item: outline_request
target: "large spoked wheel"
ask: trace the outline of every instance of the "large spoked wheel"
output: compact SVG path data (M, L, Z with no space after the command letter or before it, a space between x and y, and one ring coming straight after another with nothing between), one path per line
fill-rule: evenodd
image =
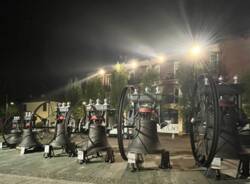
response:
M130 86L123 88L121 95L119 103L118 112L118 119L117 130L118 136L117 134L119 150L121 155L124 160L127 160L127 149L130 144L132 141L133 137L135 137L136 122L137 115L138 117L138 112L135 106L132 106L132 104L129 98L133 94L134 90L134 87Z
M196 161L199 166L209 167L216 153L219 135L219 123L220 117L219 113L218 96L216 85L214 81L210 76L202 75L198 79L195 85L193 94L192 107L192 112L190 120L190 129L191 145L193 154Z
M33 129L36 133L37 140L42 144L50 144L53 140L56 128L56 112L57 108L55 103L54 105L53 102L47 101L43 103L42 103L34 110L33 114L33 118L32 118L34 121L33 125Z
M5 143L8 147L14 147L20 143L21 142L22 126L23 124L20 122L22 121L20 117L21 116L16 116L20 118L19 120L14 121L15 116L12 116L10 116L10 117L6 119L3 125L3 129L2 136Z
M67 137L73 139L77 136L73 135L75 134L75 130L77 127L76 122L74 118L73 114L71 110L69 110L66 115L64 122L64 124L66 136L69 136Z

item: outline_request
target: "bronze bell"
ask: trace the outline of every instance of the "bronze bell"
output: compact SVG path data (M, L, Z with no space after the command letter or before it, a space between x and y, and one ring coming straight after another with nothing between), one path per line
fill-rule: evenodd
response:
M53 141L49 144L51 145L45 145L45 149L44 158L46 158L54 156L53 148L60 148L68 154L68 156L75 156L76 154L76 145L70 141L70 135L68 131L68 129L66 129L67 124L70 122L70 117L71 113L70 108L70 102L64 103L58 103L57 106L57 116L56 127L54 136Z
M56 126L56 134L52 143L51 144L52 147L56 148L60 148L65 147L69 144L69 140L66 134L65 127L64 128L64 123L62 122L58 122Z
M159 141L157 130L157 123L149 119L146 119L142 118L140 122L140 128L138 129L136 129L136 131L134 134L134 138L128 148L128 152L143 154L156 154L161 153L165 150L161 147L161 145Z
M95 124L91 124L89 130L88 140L86 144L84 145L83 146L83 151L87 153L86 156L88 156L98 152L107 150L111 148L108 142L106 134L106 130L104 126Z
M41 147L41 146L36 139L35 134L32 130L31 128L25 128L27 129L23 129L22 139L20 144L19 145L20 147L24 147L26 149L36 148Z
M107 101L105 98L104 103L105 104L101 104L99 99L97 99L95 104L94 105L90 99L90 103L86 106L88 117L87 115L87 120L89 123L88 141L84 144L81 150L78 150L78 159L80 160L80 163L86 162L89 160L89 156L94 156L95 154L98 158L100 156L100 152L105 152L107 153L105 157L105 162L108 162L113 163L114 161L114 155L113 150L109 144L107 139L106 132L106 119L108 107Z
M6 142L8 143L10 147L14 147L20 143L21 139L21 132L17 129L13 129L10 131L10 135L7 139Z

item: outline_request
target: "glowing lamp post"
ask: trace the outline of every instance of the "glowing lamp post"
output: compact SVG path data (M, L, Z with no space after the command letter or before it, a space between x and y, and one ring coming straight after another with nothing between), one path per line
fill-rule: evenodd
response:
M197 60L201 59L202 51L202 47L198 44L193 44L193 45L190 50L190 53L189 53L193 62L192 61L193 68L193 72L194 78L196 77L196 73L195 64L199 61Z
M166 56L163 54L159 54L161 55L156 56L156 63L158 64L159 68L159 80L161 80L161 66L166 60Z
M191 55L196 58L199 57L200 57L201 53L201 47L199 45L195 45L191 48L190 52L191 50Z
M138 64L136 60L132 60L130 64L131 68L134 70L136 70L138 66Z
M156 62L159 64L161 64L165 62L166 60L166 56L162 54L157 56L156 57Z
M107 72L103 69L99 69L98 74L102 76Z

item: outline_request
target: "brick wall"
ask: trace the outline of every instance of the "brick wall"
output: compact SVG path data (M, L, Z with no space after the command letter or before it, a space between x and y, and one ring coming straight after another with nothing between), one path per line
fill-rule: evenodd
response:
M221 66L220 64L221 73L230 77L234 76L235 74L240 75L241 75L246 72L250 72L250 37L240 37L236 38L230 39L224 41L220 43L221 59Z

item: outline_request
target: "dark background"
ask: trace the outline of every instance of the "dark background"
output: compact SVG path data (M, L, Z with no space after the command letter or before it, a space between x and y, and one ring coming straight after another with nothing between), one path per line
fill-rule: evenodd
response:
M21 0L12 0L8 1L1 1L0 11L3 22L1 30L1 44L0 91L1 95L9 94L10 98L22 100L30 96L38 96L45 94L66 84L70 78L76 77L81 78L103 66L134 57L150 57L155 53L163 53L167 54L177 52L184 40L188 40L200 35L208 35L212 42L222 38L229 34L240 34L249 30L250 18L250 6L247 0L238 0L232 1L224 0L210 1L195 0L135 1L104 1L85 1Z

